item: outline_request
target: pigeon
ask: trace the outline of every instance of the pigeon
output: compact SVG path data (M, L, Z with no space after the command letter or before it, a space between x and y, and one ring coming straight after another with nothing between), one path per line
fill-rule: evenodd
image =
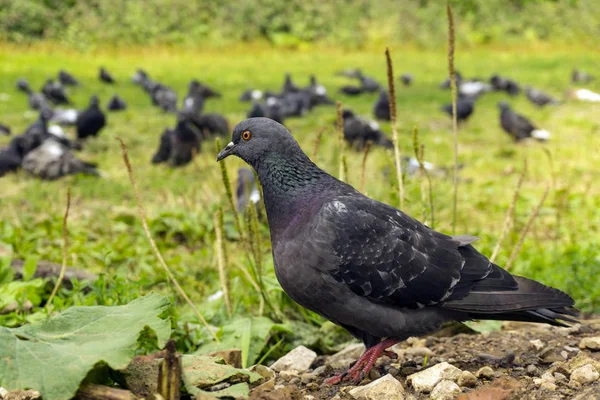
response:
M1 123L0 124L0 134L3 135L9 136L11 135L11 131L10 127Z
M281 112L281 106L278 100L273 97L269 97L265 105L257 101L253 101L252 107L247 114L247 118L263 117L270 118L278 122L283 124L284 118Z
M110 111L118 111L125 110L127 109L127 105L124 99L119 96L119 95L116 94L112 96L107 105L107 109Z
M20 168L22 159L14 150L9 147L5 149L0 149L0 178L9 173L16 171Z
M183 100L183 111L190 114L198 114L202 112L204 105L205 98L202 92L199 82L194 80L190 82L187 95Z
M340 88L339 92L348 95L352 96L356 96L361 94L364 92L362 88L362 87L351 85L347 85Z
M37 93L33 92L28 82L24 79L19 79L17 82L17 87L19 90L28 94L28 100L30 108L34 110L40 110L44 108L48 108L49 106L45 96L41 93Z
M88 108L79 113L76 121L77 137L79 139L85 139L91 136L97 136L99 132L106 124L106 118L99 106L99 98L95 95L91 97Z
M559 101L548 94L540 90L534 88L530 86L525 87L525 92L527 99L538 106L542 107L546 105L554 105L559 104Z
M310 94L300 90L296 92L289 92L278 98L272 98L267 99L267 104L272 103L278 103L281 108L281 112L284 117L301 117L308 113L312 108Z
M51 79L48 79L43 87L41 91L44 96L53 103L57 105L67 105L72 104L70 100L67 96L62 84Z
M550 137L550 133L545 130L537 129L528 119L521 115L514 112L506 102L500 102L498 106L500 110L500 123L503 130L513 138L516 143L527 138L533 138L540 141L547 141Z
M131 79L133 83L141 86L144 87L144 83L151 81L149 74L144 70L142 69L137 69Z
M567 97L575 99L582 101L589 102L600 102L600 94L592 91L588 89L572 89L567 92Z
M367 375L378 358L391 346L412 336L421 336L437 330L444 322L476 319L511 320L546 323L560 327L574 322L577 315L572 298L561 291L523 277L511 275L475 249L472 244L478 238L471 236L450 236L437 232L399 210L365 196L348 184L333 177L314 164L285 127L269 119L255 118L242 121L234 128L231 141L217 156L218 162L233 154L255 168L262 188L270 232L276 276L283 289L295 302L341 326L363 342L367 350L347 373L328 379L330 385L350 378L358 383L362 375Z
M261 199L260 191L257 186L254 174L249 168L238 168L238 174L236 191L237 207L237 211L240 213L244 213L249 205L252 204L258 209L258 204Z
M192 80L189 85L189 92L195 92L199 94L206 99L213 97L221 97L221 94L207 85L203 83L196 80Z
M229 133L229 124L225 117L219 114L215 113L206 113L206 114L190 116L189 120L198 130L200 134L200 139L207 139L215 135L221 135Z
M49 137L39 146L30 152L23 158L22 167L32 175L44 180L55 180L68 175L82 174L95 176L99 175L96 164L85 162L77 159L69 148L53 137Z
M358 79L362 74L361 70L359 69L347 69L340 71L336 72L335 76L341 76L349 78Z
M263 94L264 94L261 90L255 89L249 89L245 91L244 91L240 97L239 100L241 102L248 102L254 100L259 100L263 98Z
M104 67L100 67L99 72L99 77L100 81L101 81L108 84L114 84L115 82L114 78L110 75L110 74Z
M469 96L462 96L457 99L456 106L457 121L460 122L466 121L472 114L474 110L475 97ZM452 118L452 103L442 106L442 111L446 112Z
M373 93L381 90L381 87L379 83L374 79L370 77L366 76L361 72L359 72L359 74L358 78L360 82L362 88L364 92Z
M574 83L586 83L590 82L595 79L593 76L586 72L578 69L575 69L572 71L571 80Z
M450 77L449 77L440 84L440 88L443 89L450 89L451 87L451 81ZM461 73L459 71L455 71L455 78L457 87L459 87L463 80Z
M153 86L149 89L151 96L153 105L160 107L163 111L168 112L177 112L177 95L175 91L171 88L165 85L159 83Z
M374 104L373 113L376 119L390 121L391 119L390 108L389 97L387 91L382 90L379 97Z
M504 91L512 96L517 96L520 92L520 87L516 81L506 78L504 78L496 74L490 78L490 83L493 90L500 91Z
M75 109L56 109L53 113L51 119L50 117L50 122L57 123L55 124L66 126L71 126L76 124L77 119L79 112Z
M399 78L401 82L404 86L410 86L412 83L414 79L413 75L408 73L403 73Z
M318 105L333 105L336 103L332 99L327 96L327 89L322 85L318 83L315 76L311 74L310 79L310 84L303 91L309 94L310 104L310 108L314 107Z
M492 86L485 82L477 80L472 80L468 81L462 81L458 87L458 94L463 96L478 97L487 92L492 91Z
M60 70L58 74L58 79L61 84L65 86L79 86L80 84L78 80L71 74L68 72L64 70Z
M281 92L282 94L295 93L299 91L301 89L295 84L294 84L289 73L285 73L284 83Z
M168 162L171 166L175 167L187 165L200 150L201 146L200 136L196 129L184 115L179 115L177 124L175 129L166 129L161 136L159 148L151 160L153 164Z
M367 143L368 142L382 146L386 148L392 148L393 146L392 142L381 130L379 124L375 121L371 121L357 117L350 109L344 109L342 113L344 133L344 139L357 150L362 150Z

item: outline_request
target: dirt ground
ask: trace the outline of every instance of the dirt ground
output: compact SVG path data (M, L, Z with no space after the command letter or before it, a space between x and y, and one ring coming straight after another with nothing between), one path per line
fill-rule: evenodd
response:
M583 338L600 336L600 319L587 320L570 328L559 328L529 323L504 323L501 330L488 333L467 334L463 333L447 337L428 337L409 340L398 345L394 350L400 355L396 360L386 357L381 358L370 375L361 382L361 386L389 373L405 387L405 399L419 400L432 398L430 393L417 393L406 380L407 376L442 362L447 362L464 371L469 371L478 376L476 383L460 388L462 393L451 397L467 400L498 400L509 399L538 400L570 399L585 400L600 399L600 380L582 385L569 378L574 368L591 363L598 369L600 365L600 349L579 348ZM262 385L251 392L251 399L260 400L298 399L303 400L339 399L354 399L350 393L355 384L347 383L334 386L323 385L323 380L335 372L328 366L332 357L317 357L308 373L300 374L290 373L277 375L275 380ZM484 366L492 367L493 372L482 373L476 374ZM358 348L354 355L361 353Z

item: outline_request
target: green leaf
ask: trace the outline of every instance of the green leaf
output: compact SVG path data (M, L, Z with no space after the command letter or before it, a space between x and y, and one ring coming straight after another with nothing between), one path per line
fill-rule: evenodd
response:
M288 331L285 326L274 322L270 319L265 317L259 317L255 318L249 317L245 317L235 319L223 326L219 332L221 343L211 342L200 347L194 354L206 354L221 350L236 348L242 349L242 366L245 368L255 363L267 343L272 331Z
M0 285L11 282L14 278L14 271L11 265L12 257L10 256L2 256L0 259Z
M0 310L7 306L14 303L18 303L22 304L28 299L35 307L41 303L41 294L44 290L45 284L44 280L40 279L35 279L28 281L14 281L4 284L0 284Z
M170 335L170 321L161 317L169 305L168 298L152 293L123 306L111 307L100 306L92 307L73 307L53 318L38 324L29 325L14 329L0 327L0 385L9 390L31 388L40 391L44 400L68 400L74 396L81 382L97 363L103 362L114 369L123 369L133 357L138 346L138 338L145 327L152 329L156 335L159 347L163 347Z
M28 256L25 261L23 267L23 273L22 271L23 278L21 278L25 281L28 281L34 277L37 268L38 258L37 256Z
M236 397L243 396L248 394L248 386L245 382L252 384L257 382L263 379L261 375L242 369L238 369L223 363L220 359L207 356L193 355L182 355L182 378L187 391L194 396L199 394L204 389L223 382L232 382L236 383L243 382L245 386L240 386L234 389L231 387L226 390L235 390L236 395L216 392L210 394L218 397L227 395Z

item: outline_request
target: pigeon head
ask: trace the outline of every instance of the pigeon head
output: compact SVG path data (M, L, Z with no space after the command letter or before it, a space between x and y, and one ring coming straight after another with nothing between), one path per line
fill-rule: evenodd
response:
M286 128L277 122L269 118L249 118L239 123L234 129L232 136L232 141L217 155L217 162L222 160L230 155L235 155L254 167L269 154L279 154L283 156L294 152L301 151L298 144Z
M343 109L342 112L342 117L343 119L347 119L354 118L355 116L354 112L351 110L347 109Z
M90 99L90 107L98 107L99 105L99 99L97 95L92 95Z
M498 107L501 111L510 110L510 107L508 103L504 101L502 101L498 103Z

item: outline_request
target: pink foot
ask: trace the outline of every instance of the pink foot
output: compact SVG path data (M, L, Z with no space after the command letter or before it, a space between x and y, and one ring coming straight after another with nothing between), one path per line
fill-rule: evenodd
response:
M325 380L324 383L328 385L336 385L343 381L347 381L351 380L357 384L366 376L367 376L375 363L380 356L385 355L391 358L397 358L396 354L386 349L399 342L394 339L389 338L382 341L381 342L365 351L353 366L347 371L345 373L339 374Z

